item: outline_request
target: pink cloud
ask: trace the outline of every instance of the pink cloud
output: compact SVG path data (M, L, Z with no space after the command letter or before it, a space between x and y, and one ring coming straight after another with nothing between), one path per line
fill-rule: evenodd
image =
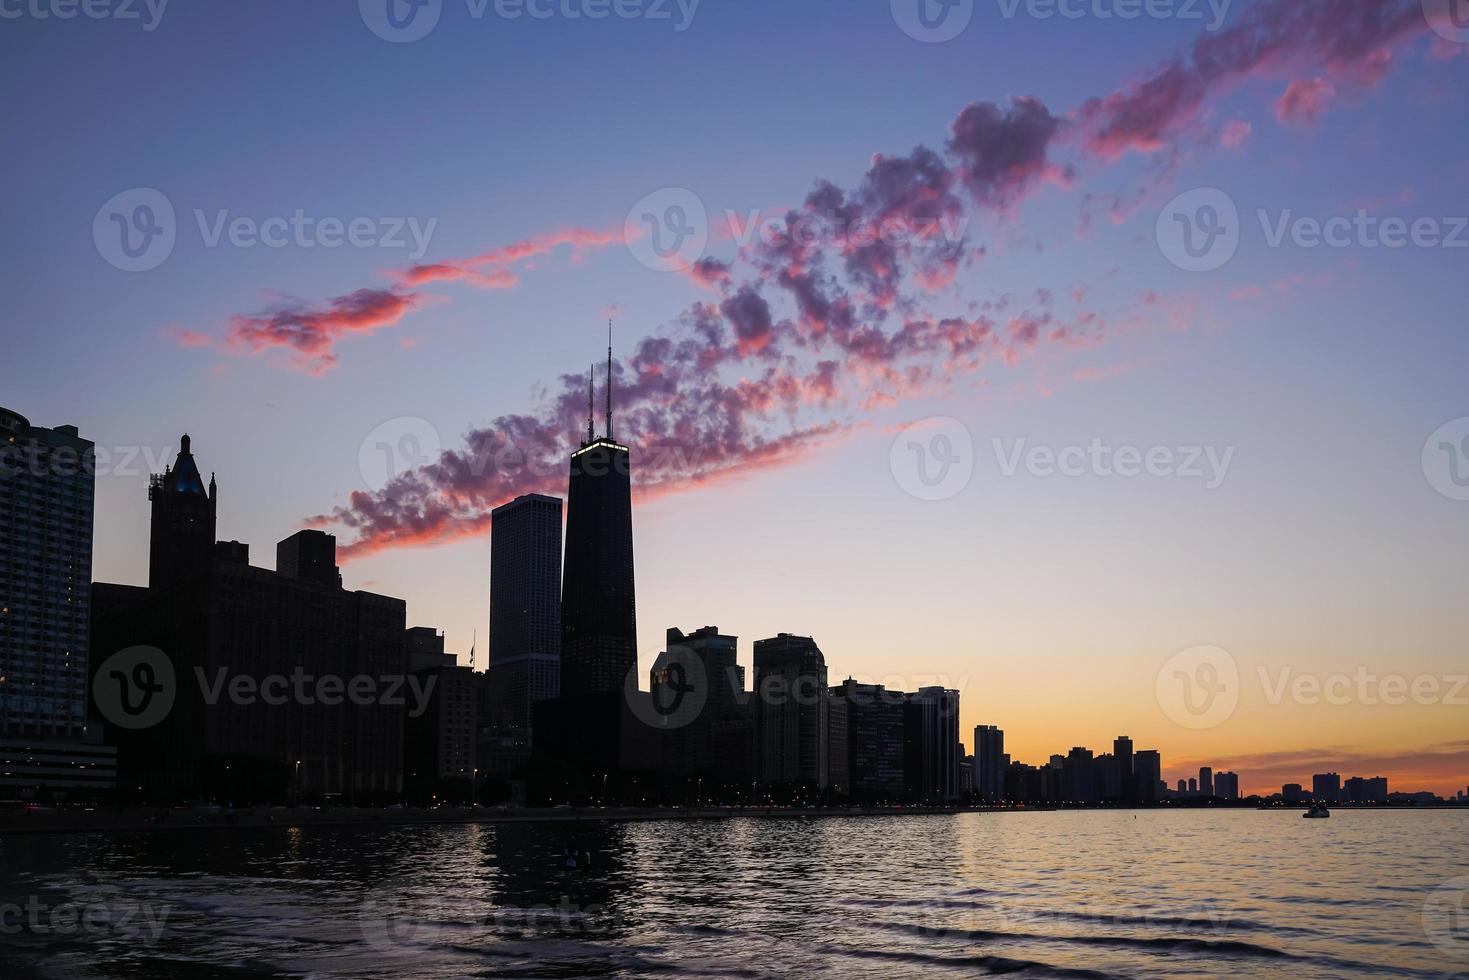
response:
M1336 87L1321 77L1312 80L1292 82L1274 105L1275 117L1283 122L1311 125L1317 123L1337 94Z
M345 335L368 335L379 329L396 325L405 314L419 306L420 298L415 294L384 290L360 289L352 293L329 300L324 306L314 307L299 303L291 303L274 312L256 315L240 315L232 317L226 339L227 346L258 352L279 347L287 348L295 352L294 366L319 377L336 365L335 343Z

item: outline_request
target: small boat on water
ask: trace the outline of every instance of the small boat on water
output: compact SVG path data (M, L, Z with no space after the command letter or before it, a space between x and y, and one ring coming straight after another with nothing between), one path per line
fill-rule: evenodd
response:
M1325 804L1317 802L1312 804L1310 808L1303 814L1303 818L1308 819L1324 819L1330 817L1330 813Z

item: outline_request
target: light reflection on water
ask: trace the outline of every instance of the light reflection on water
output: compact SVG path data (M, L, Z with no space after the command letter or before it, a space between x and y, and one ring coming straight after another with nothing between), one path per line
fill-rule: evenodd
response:
M1338 812L1331 821L1302 821L1295 812L1129 812L1123 811L800 820L786 819L236 831L0 839L0 914L8 904L37 911L0 915L0 976L132 979L213 976L374 978L825 975L887 977L946 971L1042 977L1319 977L1364 976L1447 977L1469 968L1469 877L1469 811Z

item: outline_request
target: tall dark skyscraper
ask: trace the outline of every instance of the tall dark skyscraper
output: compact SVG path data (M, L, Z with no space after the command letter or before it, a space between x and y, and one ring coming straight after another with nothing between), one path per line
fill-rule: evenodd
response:
M986 801L993 802L1002 800L1005 788L1005 773L1008 766L1008 758L1004 750L1004 732L994 725L978 725L974 730L974 790Z
M80 438L73 425L52 429L35 427L18 414L0 408L0 734L70 738L81 736L86 720L94 478L93 443Z
M532 704L560 695L562 502L556 497L534 494L518 497L492 511L490 593L490 640L488 670L494 716L484 721L501 728L525 729L530 726Z
M1134 743L1130 737L1123 735L1114 739L1113 754L1115 758L1119 777L1120 798L1126 802L1136 802L1139 796L1134 767Z
M609 339L605 436L594 437L590 391L587 439L571 457L567 507L566 542L562 598L561 690L566 697L620 690L630 681L636 683L637 644L629 448L614 441L612 402L611 350Z

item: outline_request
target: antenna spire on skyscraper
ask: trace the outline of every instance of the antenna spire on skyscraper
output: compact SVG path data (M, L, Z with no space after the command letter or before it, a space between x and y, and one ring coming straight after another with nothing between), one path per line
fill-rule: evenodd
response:
M607 389L606 394L606 436L608 440L614 440L613 423L613 411L612 407L613 395L612 331L613 327L613 320L609 318L608 327Z
M594 363L589 367L588 386L587 444L594 442L594 387L595 365Z

